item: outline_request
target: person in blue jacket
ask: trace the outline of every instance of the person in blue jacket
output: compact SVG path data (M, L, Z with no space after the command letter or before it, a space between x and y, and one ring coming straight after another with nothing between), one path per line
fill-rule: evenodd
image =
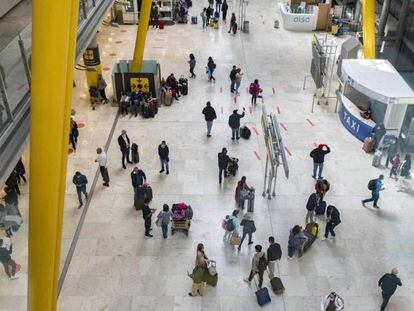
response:
M378 207L377 203L379 199L379 192L384 189L383 187L383 183L384 175L380 174L378 179L376 179L375 186L372 188L371 193L371 198L367 199L361 201L363 206L365 207L365 203L374 201L373 202L373 207L375 208L379 208L379 205Z

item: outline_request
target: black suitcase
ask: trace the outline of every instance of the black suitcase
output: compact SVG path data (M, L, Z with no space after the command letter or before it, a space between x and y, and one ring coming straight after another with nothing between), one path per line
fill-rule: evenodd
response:
M187 95L188 93L188 80L184 78L180 78L179 81L179 88L181 95Z
M283 284L280 278L278 277L273 277L270 281L272 288L275 294L279 295L283 293L285 289Z
M131 157L133 162L135 163L139 163L139 159L138 146L136 143L133 143L131 146Z
M306 231L303 231L303 233L307 239L304 245L303 249L304 253L313 243L316 239L313 235Z
M153 198L153 192L151 186L148 185L144 185L145 197L146 198L150 199L149 200L150 202Z
M315 214L318 215L323 215L325 214L326 206L326 202L324 201L320 201L319 205L316 206L315 210Z
M240 136L245 139L249 139L251 135L251 133L250 129L246 126L245 126L241 128L240 129Z
M142 198L136 195L134 195L134 206L136 210L141 210L144 203L144 198Z

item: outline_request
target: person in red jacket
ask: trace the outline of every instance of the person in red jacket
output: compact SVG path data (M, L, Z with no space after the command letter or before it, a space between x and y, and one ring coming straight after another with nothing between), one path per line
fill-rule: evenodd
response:
M249 88L249 92L252 96L251 99L251 103L252 105L256 105L256 101L261 91L260 85L259 84L259 80L257 79L255 79L253 83L251 83Z

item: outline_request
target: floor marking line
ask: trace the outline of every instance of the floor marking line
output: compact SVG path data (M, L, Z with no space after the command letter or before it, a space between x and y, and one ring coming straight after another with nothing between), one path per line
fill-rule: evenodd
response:
M307 118L308 119L306 119L308 123L312 126L314 126L314 124L311 120Z
M285 150L289 155L290 156L292 156L292 154L289 149L285 146L284 148Z
M236 105L237 101L237 97L235 97L237 96L233 97L233 100Z
M223 91L223 88L224 87L220 86L220 93L224 92Z
M264 100L262 96L261 100L262 104L264 104Z
M223 115L224 111L223 107L221 107L221 108L221 112Z
M257 134L255 135L259 135L259 133L257 129L256 128L256 127L251 128L253 129L253 131Z
M279 115L281 114L281 111L279 107L276 108Z
M252 107L249 107L250 114L252 114Z
M275 89L276 88L272 87L272 91L275 96Z
M257 159L258 160L260 161L261 159L258 153L256 153L258 152L254 150L253 152Z
M281 122L279 122L280 126L286 131L287 131L287 129L285 125Z

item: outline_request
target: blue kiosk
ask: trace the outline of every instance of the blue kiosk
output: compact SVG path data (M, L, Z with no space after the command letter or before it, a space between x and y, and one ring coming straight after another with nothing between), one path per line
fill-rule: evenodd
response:
M377 123L383 123L386 130L386 137L392 136L396 138L400 137L402 145L406 141L411 119L407 114L408 110L410 111L414 109L414 92L392 65L387 60L379 59L372 60L358 59L346 59L342 61L341 74L341 86L337 93L337 97L339 105L339 118L346 129L354 136L363 142L365 138L371 136L372 131Z

